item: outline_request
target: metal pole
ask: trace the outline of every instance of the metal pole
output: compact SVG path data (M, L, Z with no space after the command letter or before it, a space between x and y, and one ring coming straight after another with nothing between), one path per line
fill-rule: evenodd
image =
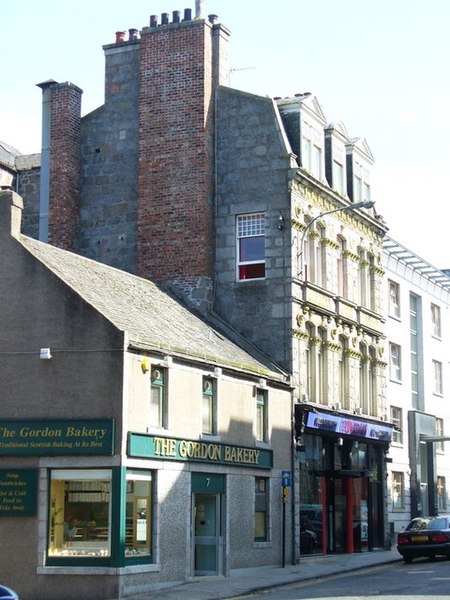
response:
M282 500L283 504L282 511L282 568L285 568L285 549L286 533L285 529L286 515L286 502L287 496L285 492L286 488L284 486L283 488L283 496Z

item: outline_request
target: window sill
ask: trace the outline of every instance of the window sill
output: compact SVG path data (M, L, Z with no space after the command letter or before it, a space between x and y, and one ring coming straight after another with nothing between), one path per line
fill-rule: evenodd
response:
M205 440L209 442L220 442L221 440L221 435L211 434L202 433L200 437L201 437L202 440Z
M38 567L35 572L39 575L106 575L117 575L150 572L160 572L160 564L142 564L140 565L133 565L122 567L113 567L77 566L48 566Z
M271 448L271 443L267 441L257 440L256 441L256 446L260 448L269 449Z
M400 379L397 379L389 378L389 381L392 383L397 384L401 384L404 382Z
M396 321L401 322L401 316L392 314L387 315L392 319Z
M256 278L238 279L235 281L240 284L243 283L245 283L243 284L254 282L262 282L266 281L266 276L264 277Z
M262 541L258 542L253 542L253 548L258 549L268 548L272 547L272 543L269 541Z
M161 427L151 426L153 427L147 427L145 433L148 434L157 434L162 435L160 434L166 435L170 432L168 428L163 426Z

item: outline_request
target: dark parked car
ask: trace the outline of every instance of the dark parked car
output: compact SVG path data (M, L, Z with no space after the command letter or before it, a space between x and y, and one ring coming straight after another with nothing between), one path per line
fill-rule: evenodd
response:
M0 586L0 600L19 600L19 597L16 592L5 586L1 585Z
M404 531L398 534L398 540L397 549L407 563L418 557L426 557L433 558L438 555L442 555L450 558L450 515L430 517L418 517L413 519L408 525Z

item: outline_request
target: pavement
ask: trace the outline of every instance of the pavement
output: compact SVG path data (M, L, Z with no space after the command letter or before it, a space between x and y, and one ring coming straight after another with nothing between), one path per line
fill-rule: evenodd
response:
M127 600L145 600L149 599L168 600L212 600L229 599L277 587L284 584L313 580L332 575L340 574L401 561L401 557L394 545L391 550L378 550L370 552L347 554L322 555L302 557L299 564L293 565L287 564L283 567L263 567L235 570L227 577L201 577L174 587L160 589L127 597Z

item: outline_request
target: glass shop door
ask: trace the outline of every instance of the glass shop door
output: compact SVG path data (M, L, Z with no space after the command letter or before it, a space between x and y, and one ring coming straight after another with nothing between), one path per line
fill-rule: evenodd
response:
M194 576L219 575L221 568L221 563L222 559L221 554L222 547L221 522L221 494L216 494L194 493L193 498L194 556Z

